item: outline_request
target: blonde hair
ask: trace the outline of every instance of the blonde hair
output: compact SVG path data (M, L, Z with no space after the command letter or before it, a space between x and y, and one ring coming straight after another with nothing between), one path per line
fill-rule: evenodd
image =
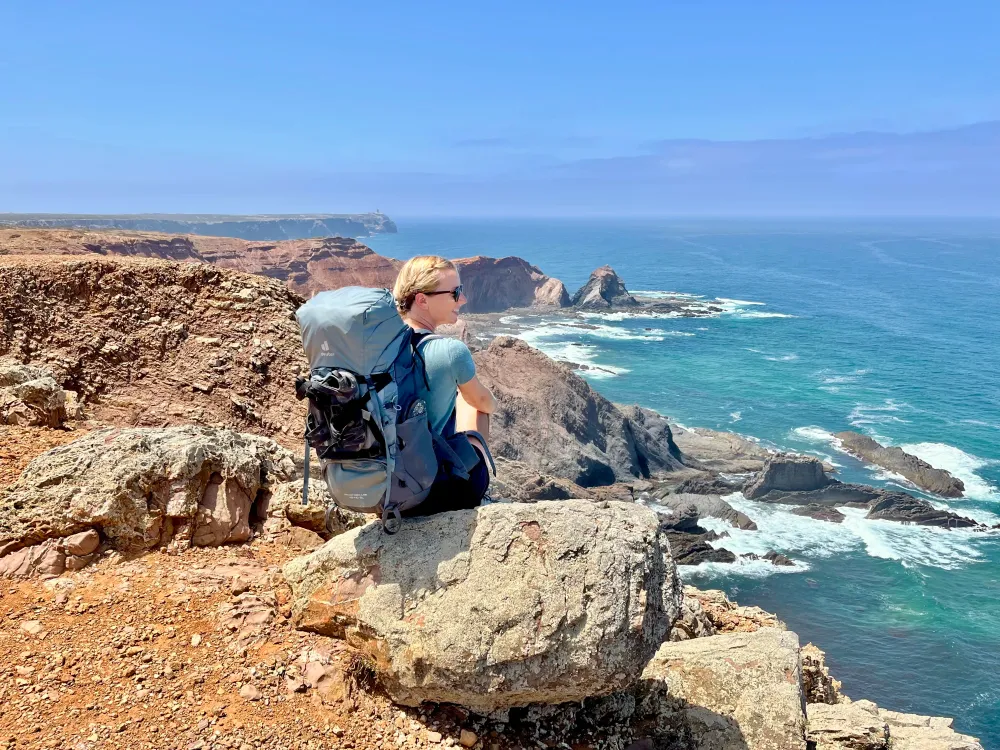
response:
M449 260L440 256L429 255L413 257L405 263L400 270L394 285L393 293L397 308L402 315L411 309L416 294L435 291L439 281L439 275L441 271L457 270L456 266Z

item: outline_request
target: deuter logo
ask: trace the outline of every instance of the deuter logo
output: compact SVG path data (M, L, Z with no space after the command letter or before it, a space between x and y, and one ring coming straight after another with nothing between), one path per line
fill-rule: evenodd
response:
M321 351L325 353L329 353L330 349L328 342L324 340L321 345Z

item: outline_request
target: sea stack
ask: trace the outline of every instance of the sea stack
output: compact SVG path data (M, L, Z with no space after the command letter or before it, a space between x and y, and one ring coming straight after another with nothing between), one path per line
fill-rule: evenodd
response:
M608 264L593 271L588 281L574 296L572 302L574 307L588 309L595 309L617 307L629 307L639 305L638 301L629 293L621 279Z

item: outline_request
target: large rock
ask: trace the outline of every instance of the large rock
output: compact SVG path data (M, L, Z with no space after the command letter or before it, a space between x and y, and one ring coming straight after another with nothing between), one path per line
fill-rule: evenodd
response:
M494 258L482 256L455 260L468 301L463 312L472 313L498 312L512 308L535 307L567 307L570 303L569 295L561 281L548 277L540 269L517 257Z
M518 339L503 336L495 338L488 348L475 354L479 376L498 399L498 408L491 421L491 448L496 455L519 461L541 473L564 478L584 487L606 485L686 468L672 455L669 441L656 437L596 391L581 377Z
M983 526L973 519L961 516L951 511L936 508L928 502L903 492L882 490L865 485L843 483L831 479L826 486L811 491L799 491L780 489L770 489L755 499L764 502L804 506L791 512L823 520L838 522L843 520L842 514L835 510L835 506L844 506L864 508L868 510L866 518L873 520L885 520L948 528L973 528Z
M0 363L0 424L31 426L60 427L67 419L66 402L66 393L53 378L51 372L40 367L15 363Z
M293 616L296 627L344 638L368 655L392 699L407 706L427 701L457 703L483 713L531 703L561 703L609 693L632 685L667 634L680 609L681 591L660 522L654 512L633 504L567 500L532 504L498 504L405 521L397 535L385 536L377 524L346 532L310 555L287 564L283 572L293 588Z
M289 480L295 468L290 454L271 440L224 429L187 427L156 429L142 428L97 430L69 444L52 449L33 460L15 483L0 493L0 561L15 552L58 540L62 550L80 552L93 543L95 537L76 537L81 532L94 533L120 551L131 552L169 544L174 547L205 546L244 541L250 537L252 523L265 520L262 514L271 482ZM47 563L45 573L61 573Z
M965 491L964 483L945 470L935 468L921 459L904 451L898 447L885 447L869 437L855 432L846 431L835 434L844 450L866 461L901 475L923 490L945 497L961 497Z
M793 632L766 628L750 633L732 633L663 644L642 673L637 712L645 721L644 734L673 747L710 748L718 750L805 750L805 714L800 682L801 676L798 638Z
M815 743L816 750L887 750L890 746L890 730L886 721L879 716L877 706L869 701L857 701L852 703L828 704L812 704L807 707L808 724L807 737L811 743ZM891 747L896 747L894 742Z
M947 717L935 717L911 714L882 709L878 709L879 717L885 720L889 727L891 750L983 750L982 746L975 737L960 734L952 728L953 720Z
M666 494L656 500L657 504L675 510L692 506L696 509L699 518L708 517L718 518L737 528L744 530L757 530L757 524L745 514L737 510L719 496L682 493L680 494Z
M878 498L872 502L866 518L894 521L947 528L971 528L980 526L980 523L970 518L961 516L953 512L936 508L926 501L902 492L882 492Z
M830 479L826 476L822 462L815 458L783 454L769 457L762 470L744 487L743 494L749 499L758 499L773 491L810 491L819 489L831 483Z
M685 464L716 472L736 473L755 472L761 470L768 458L772 457L774 453L755 441L734 433L716 431L704 428L687 428L672 422L670 427L673 440L683 455Z
M598 309L614 307L631 307L639 304L635 298L630 295L621 279L610 266L606 265L593 271L587 283L577 291L572 300L573 306L586 309Z

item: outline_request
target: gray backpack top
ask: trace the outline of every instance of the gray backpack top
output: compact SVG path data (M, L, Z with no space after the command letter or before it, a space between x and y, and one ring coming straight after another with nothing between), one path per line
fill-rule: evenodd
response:
M296 396L309 401L306 428L304 503L308 501L309 458L310 448L317 450L326 484L336 505L350 510L380 514L386 531L394 534L402 513L424 501L441 469L453 476L468 478L467 463L442 439L429 429L426 398L429 388L420 351L421 346L436 335L416 333L400 318L390 290L348 287L319 293L296 311L310 368L309 376L296 379Z

